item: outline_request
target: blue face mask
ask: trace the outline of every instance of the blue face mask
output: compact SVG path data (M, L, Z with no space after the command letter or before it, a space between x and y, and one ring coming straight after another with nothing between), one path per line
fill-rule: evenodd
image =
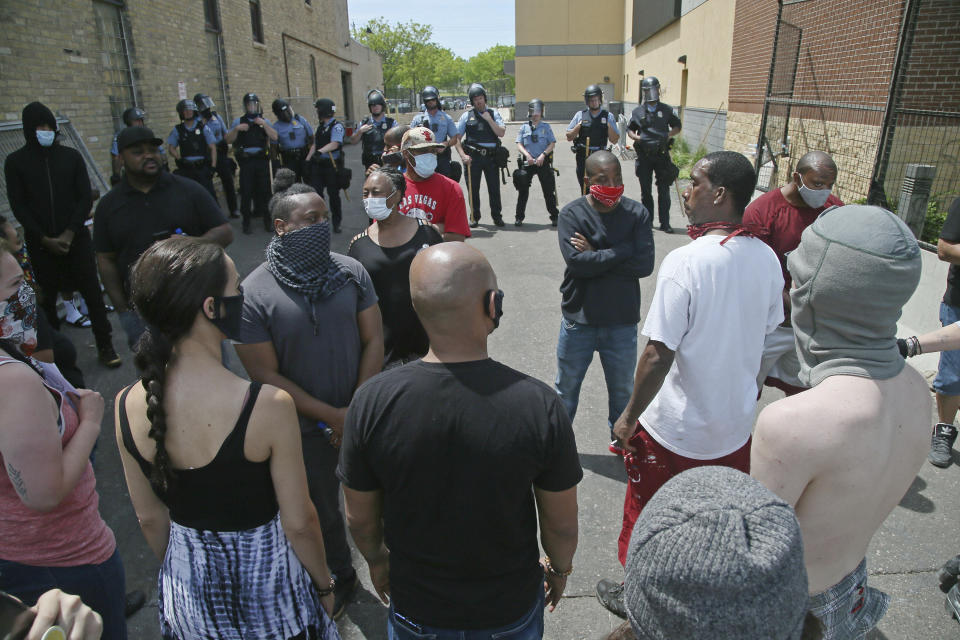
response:
M44 147L50 147L53 143L57 132L53 131L37 130L36 134L39 144Z

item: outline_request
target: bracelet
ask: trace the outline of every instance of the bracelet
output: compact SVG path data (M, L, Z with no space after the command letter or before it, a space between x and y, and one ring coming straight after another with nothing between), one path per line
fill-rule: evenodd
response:
M557 577L565 578L571 575L573 571L573 567L565 571L560 571L553 567L550 560L549 556L544 556L544 564L547 571L550 574Z
M335 580L331 577L327 588L321 588L314 582L318 597L324 597L333 593L335 588Z

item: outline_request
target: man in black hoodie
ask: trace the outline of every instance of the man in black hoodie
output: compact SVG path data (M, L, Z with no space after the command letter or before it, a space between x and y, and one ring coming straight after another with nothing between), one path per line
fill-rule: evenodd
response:
M101 364L115 368L122 363L112 345L112 331L100 290L90 235L84 224L92 203L89 179L83 159L79 151L56 143L57 129L56 118L49 108L39 102L32 102L23 109L22 117L25 145L7 157L4 167L8 198L13 214L22 226L38 284L42 290L42 305L51 324L57 329L56 298L59 291L79 290L87 305Z

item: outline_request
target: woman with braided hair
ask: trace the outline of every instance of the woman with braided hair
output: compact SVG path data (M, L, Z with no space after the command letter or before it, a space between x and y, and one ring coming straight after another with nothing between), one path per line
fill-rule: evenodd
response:
M160 629L164 639L318 638L335 639L340 637L329 614L333 601L333 583L326 562L320 524L308 494L296 413L292 399L283 390L241 379L222 366L219 347L223 338L237 338L243 298L235 265L220 247L179 235L154 244L138 260L131 273L132 301L148 326L135 355L141 382L119 392L116 403L117 437L129 492L147 542L162 561L158 584Z

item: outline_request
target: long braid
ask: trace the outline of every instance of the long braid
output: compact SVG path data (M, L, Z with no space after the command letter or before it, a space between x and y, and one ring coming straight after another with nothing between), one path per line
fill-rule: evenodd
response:
M167 418L164 406L164 398L166 370L171 361L173 353L173 343L160 332L148 328L139 341L134 363L141 373L141 382L146 392L147 407L146 414L151 426L147 435L156 442L156 451L152 467L151 483L158 494L162 495L172 486L176 479L165 443L167 428Z

